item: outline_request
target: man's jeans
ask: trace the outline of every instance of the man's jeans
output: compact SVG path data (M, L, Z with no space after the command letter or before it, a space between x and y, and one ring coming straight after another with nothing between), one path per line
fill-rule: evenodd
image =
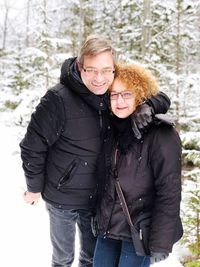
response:
M77 222L79 232L80 244L79 267L92 267L93 256L96 240L92 233L91 228L91 219L92 213L86 210L65 210L56 208L49 204L47 204L47 209L49 213L50 221L50 230L51 240L53 247L52 266L66 267L70 267L72 264L74 259L75 239L75 227Z
M150 257L145 257L137 256L133 245L132 242L129 242L111 239L108 238L98 237L95 250L94 257L93 267L149 267L150 265Z

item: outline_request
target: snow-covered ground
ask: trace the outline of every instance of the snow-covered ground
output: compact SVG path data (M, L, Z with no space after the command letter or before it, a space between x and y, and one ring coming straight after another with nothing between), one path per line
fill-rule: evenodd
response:
M3 118L3 114L1 114L0 125L0 132L1 136L0 141L1 182L0 193L1 217L0 221L1 257L1 266L8 267L14 266L27 267L50 267L51 255L51 246L49 236L49 228L48 215L45 209L44 202L41 200L36 206L32 206L25 203L22 196L25 189L25 184L23 172L21 167L21 163L18 144L22 137L21 129L10 125L7 117L6 121ZM178 260L180 256L180 249L176 247L174 251L167 260L163 261L162 263L154 264L154 267L182 267ZM79 247L77 239L76 240L76 255L78 255L78 251ZM76 258L73 267L77 267L77 257Z

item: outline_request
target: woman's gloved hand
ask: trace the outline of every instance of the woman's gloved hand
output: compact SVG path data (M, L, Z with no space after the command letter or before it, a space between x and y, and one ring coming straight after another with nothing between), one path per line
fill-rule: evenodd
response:
M149 124L151 124L153 120L154 115L154 111L152 107L145 103L141 105L136 109L136 110L131 116L132 129L137 139L141 139L142 135L142 133L147 127L148 129Z
M151 252L151 255L150 260L151 264L153 264L161 261L166 259L169 255L168 253L158 252Z

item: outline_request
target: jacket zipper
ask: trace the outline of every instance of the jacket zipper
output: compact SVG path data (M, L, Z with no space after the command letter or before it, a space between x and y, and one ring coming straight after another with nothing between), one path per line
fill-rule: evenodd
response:
M113 173L114 179L117 179L118 177L117 163L118 151L119 151L117 145L118 147L118 143L117 142L116 148L114 152L114 164ZM111 210L110 217L108 222L107 227L103 236L104 236L104 239L108 233L109 234L108 228L109 228L110 223L114 207L115 203L115 199L114 198L113 204Z
M77 163L76 162L75 160L74 162L72 162L71 166L68 168L66 170L60 179L58 184L57 187L58 191L66 182L68 182L70 176Z
M99 110L99 115L100 125L101 131L103 127L102 115L102 112L103 111Z

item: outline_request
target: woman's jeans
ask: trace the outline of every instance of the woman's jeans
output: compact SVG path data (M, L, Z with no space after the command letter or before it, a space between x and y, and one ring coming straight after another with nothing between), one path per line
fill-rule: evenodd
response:
M78 267L92 267L92 263L94 251L96 240L92 233L91 228L91 219L92 213L86 210L65 210L56 208L49 204L46 205L49 214L50 220L50 230L51 240L53 247L52 266L66 267L70 267L72 265L74 258L75 240L75 236L76 222L79 230L80 246L79 263Z
M132 242L129 242L111 239L108 238L98 237L95 250L94 257L93 267L149 267L150 265L150 257L147 257L137 256L133 245Z

